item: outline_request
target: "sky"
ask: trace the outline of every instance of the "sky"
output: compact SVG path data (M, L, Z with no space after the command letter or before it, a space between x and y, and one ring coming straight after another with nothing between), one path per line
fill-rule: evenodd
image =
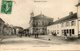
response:
M14 0L12 0L16 2L13 2L12 11L12 13L10 14L4 14L0 13L0 18L1 18L7 23L14 26L20 26L24 28L28 28L29 27L30 13L33 11L35 15L37 15L41 13L51 18L55 18L53 19L56 20L59 18L62 18L70 14L68 13L72 11L75 13L77 10L78 9L74 6L78 3L78 0L43 0L47 2L34 2L34 0ZM1 0L0 1L0 8L1 6ZM42 0L37 0L40 1L44 1Z

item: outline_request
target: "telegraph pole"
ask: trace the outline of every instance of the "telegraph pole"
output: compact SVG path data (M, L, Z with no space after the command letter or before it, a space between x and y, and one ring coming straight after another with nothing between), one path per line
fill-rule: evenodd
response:
M78 8L79 9L78 7L80 6L80 0L79 0L77 6L76 4L77 10L77 18L78 16L77 23L77 27L78 33L78 37L80 36L79 33L80 35L79 25L80 27L79 22L80 21L79 18L80 20L79 14L78 10L79 12Z

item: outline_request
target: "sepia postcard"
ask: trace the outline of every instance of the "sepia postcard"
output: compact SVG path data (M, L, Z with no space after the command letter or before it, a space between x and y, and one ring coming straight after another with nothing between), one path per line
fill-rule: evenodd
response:
M80 0L0 0L0 51L80 51Z

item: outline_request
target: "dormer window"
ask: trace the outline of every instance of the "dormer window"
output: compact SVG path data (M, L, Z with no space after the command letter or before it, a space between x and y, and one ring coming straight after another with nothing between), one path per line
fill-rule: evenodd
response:
M75 24L75 21L71 21L71 26L75 26L76 22Z

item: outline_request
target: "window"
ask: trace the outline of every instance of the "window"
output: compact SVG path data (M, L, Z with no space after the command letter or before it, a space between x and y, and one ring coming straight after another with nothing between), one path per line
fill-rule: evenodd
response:
M38 28L36 28L36 31L38 31Z
M42 21L38 20L38 26L41 26L41 22Z
M74 29L72 29L72 34L74 34Z
M38 26L40 26L40 22L38 20Z
M56 29L55 32L56 34Z
M67 32L68 34L68 30L67 28Z
M63 23L61 23L61 27L63 27Z
M64 36L67 36L66 30L64 30Z
M59 30L57 30L57 34L59 34Z
M66 23L66 26L69 26L70 24L68 20Z
M42 21L40 21L40 26L42 26Z
M64 30L64 34L66 34L66 30Z
M36 22L36 26L38 26L38 22Z
M44 22L42 22L42 25L44 25Z
M62 30L62 34L64 34L64 30Z
M71 28L70 31L70 37L72 33L71 32Z
M71 26L74 26L76 24L75 21L71 21Z

